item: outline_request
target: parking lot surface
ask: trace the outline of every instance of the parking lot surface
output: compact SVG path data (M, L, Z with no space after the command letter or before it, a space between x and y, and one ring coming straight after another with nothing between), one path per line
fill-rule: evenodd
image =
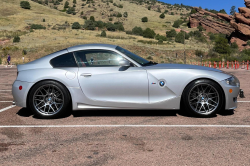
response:
M239 99L238 108L232 111L225 111L212 118L198 118L190 117L181 111L129 110L98 110L76 111L63 118L50 120L36 119L28 109L22 108L16 106L12 108L0 112L0 161L1 165L108 165L205 165L249 165L250 161L250 146L249 142L250 136L250 102L249 71L245 70L223 69L237 76L241 83L241 87L245 92L246 98ZM12 105L11 86L16 77L16 67L10 68L0 67L0 110Z

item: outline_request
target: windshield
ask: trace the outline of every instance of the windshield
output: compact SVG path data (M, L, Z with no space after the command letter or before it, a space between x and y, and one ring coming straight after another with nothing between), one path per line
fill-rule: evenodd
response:
M147 60L146 60L143 58L129 51L118 46L117 45L116 50L117 50L124 54L128 57L135 61L142 66L152 65L156 64L158 64Z

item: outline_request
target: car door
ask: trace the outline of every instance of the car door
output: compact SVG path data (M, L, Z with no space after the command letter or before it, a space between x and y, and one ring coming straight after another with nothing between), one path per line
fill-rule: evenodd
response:
M148 84L147 73L145 69L138 67L134 67L133 63L130 67L123 67L119 66L119 59L125 58L116 51L104 50L84 50L75 52L74 53L77 62L79 66L78 77L79 83L83 93L88 100L83 101L83 103L93 105L103 106L128 107L136 107L141 104L148 103Z

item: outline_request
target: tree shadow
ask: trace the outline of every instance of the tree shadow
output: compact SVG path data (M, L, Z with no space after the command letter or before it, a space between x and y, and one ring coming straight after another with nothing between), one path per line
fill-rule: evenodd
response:
M113 110L86 110L72 111L73 118L74 117L92 117L96 116L101 117L99 116L108 117L114 117L125 116L132 117L141 116L145 117L154 116L177 116L175 110L152 110L122 110L124 109L115 110L111 109Z

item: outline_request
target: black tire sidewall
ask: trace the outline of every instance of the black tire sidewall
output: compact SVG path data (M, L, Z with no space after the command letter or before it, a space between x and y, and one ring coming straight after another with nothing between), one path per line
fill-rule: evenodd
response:
M188 85L185 89L182 96L182 99L184 103L185 109L186 110L192 115L196 117L210 117L214 116L220 111L223 109L224 101L224 95L223 90L219 84L211 80L207 79L199 79L194 81L189 84ZM215 110L209 114L205 115L206 114L200 114L193 110L190 105L189 102L189 98L188 100L189 94L190 92L193 87L199 84L204 84L204 83L208 84L212 86L216 89L218 93L220 98L219 103L219 104L216 110Z
M36 117L43 119L53 119L62 117L66 112L69 108L70 102L70 96L65 86L60 83L56 82L57 81L53 81L47 80L49 81L43 81L36 84L31 88L28 98L28 105L29 107ZM64 96L64 102L63 106L60 111L53 115L44 115L37 111L34 106L33 103L33 98L34 94L38 88L42 87L40 86L48 85L48 84L57 86L57 88L59 88L63 94Z

